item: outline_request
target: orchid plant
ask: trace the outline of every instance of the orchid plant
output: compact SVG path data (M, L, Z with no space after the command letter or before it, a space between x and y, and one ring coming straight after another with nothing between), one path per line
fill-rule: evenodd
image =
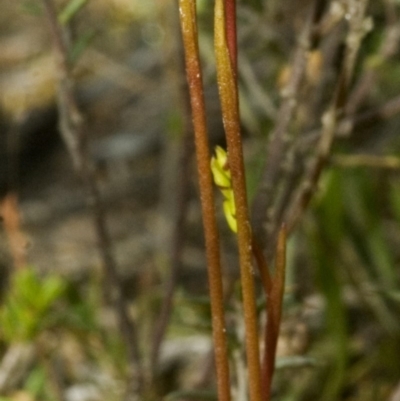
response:
M245 344L248 373L249 400L254 401L269 401L272 376L274 371L275 355L281 315L285 273L286 231L283 226L280 231L276 254L275 275L271 277L263 252L252 232L250 224L247 200L242 141L240 129L237 72L236 13L235 2L230 0L216 0L214 15L215 49L218 84L226 139L228 150L217 147L215 156L210 159L209 141L206 126L206 116L202 82L202 74L199 56L195 0L180 0L180 17L185 53L186 71L190 94L193 120L199 181L207 255L216 368L217 376L218 401L227 401L231 400L231 387L224 313L222 279L219 245L219 236L216 222L212 178L224 196L223 209L228 225L237 236L240 267L245 329ZM264 354L261 358L259 343L260 333L256 305L256 290L253 263L253 256L260 274L262 285L265 292L267 319L264 338Z

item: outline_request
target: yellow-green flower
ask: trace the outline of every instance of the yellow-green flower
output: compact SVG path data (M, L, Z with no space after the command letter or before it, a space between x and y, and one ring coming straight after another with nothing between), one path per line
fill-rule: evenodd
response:
M211 168L215 184L221 191L225 199L223 206L224 213L229 226L233 232L237 233L237 229L236 210L233 190L232 187L231 174L229 167L227 153L223 148L216 146L215 150L216 156L213 156L211 160Z

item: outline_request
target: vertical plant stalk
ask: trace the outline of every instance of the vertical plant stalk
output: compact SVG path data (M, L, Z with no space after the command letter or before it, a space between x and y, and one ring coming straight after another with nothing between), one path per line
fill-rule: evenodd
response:
M237 76L237 69L238 71L237 62L237 39L236 16L236 0L225 0L225 15L226 31L226 35L229 52L232 67L234 75Z
M131 375L130 379L135 381L132 385L141 385L140 369L136 369L140 358L135 327L130 320L122 289L122 284L118 275L116 263L113 255L110 237L106 226L104 209L95 176L86 147L86 142L84 134L83 119L76 101L73 89L73 82L70 76L70 66L68 60L68 47L65 41L62 29L59 24L53 2L49 0L42 0L53 42L57 65L58 83L58 103L61 134L71 157L75 171L82 181L87 192L88 202L93 214L93 220L98 242L98 246L106 277L112 288L111 293L118 319L122 336L128 351Z
M204 228L210 292L212 320L213 339L214 343L217 380L218 401L230 401L230 385L225 322L224 316L222 276L220 261L219 237L215 214L215 210L211 170L210 169L210 156L206 123L206 116L202 82L202 75L199 56L196 14L196 0L179 0L180 19L185 53L186 72L189 88L195 137L196 155L200 192L203 224Z
M236 208L236 214L238 230L238 242L241 278L246 338L246 351L248 368L250 401L261 401L261 376L259 356L258 328L252 262L252 237L248 214L247 198L240 127L238 97L236 76L233 70L226 37L225 13L223 0L215 0L215 18L214 22L215 46L217 69L217 75L221 105L228 150L228 157Z
M279 329L281 320L282 306L285 282L286 260L286 227L283 225L280 230L278 237L275 259L275 272L268 295L267 306L267 321L265 333L264 353L263 360L262 374L263 400L268 401L270 398L270 393L273 375L275 367L276 352L277 342L279 334Z

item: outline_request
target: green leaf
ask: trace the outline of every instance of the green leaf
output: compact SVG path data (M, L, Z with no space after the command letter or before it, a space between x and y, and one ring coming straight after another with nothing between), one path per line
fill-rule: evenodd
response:
M343 304L341 292L342 292L338 274L337 266L332 258L326 255L325 252L330 241L326 234L325 226L318 224L311 227L310 234L313 247L314 260L317 262L317 278L322 291L326 299L327 305L326 317L327 319L327 336L330 340L329 343L332 347L330 364L332 367L329 378L326 383L321 399L328 400L336 400L345 380L346 369L348 362L348 334L346 310Z
M65 286L61 278L52 276L51 276L44 279L41 285L41 294L39 298L40 302L39 307L40 305L40 310L44 311L50 307L52 303L59 299L64 294Z
M52 316L53 312L53 305L55 301L63 296L65 287L61 278L53 276L39 278L34 269L26 268L15 273L11 282L11 288L0 311L0 327L3 337L7 342L26 341L33 341L40 331L49 326L55 320Z
M87 4L89 0L71 0L58 15L58 19L61 24L66 25L75 15L77 13Z
M71 64L75 64L81 56L88 46L90 42L95 38L96 32L93 28L85 33L80 35L79 37L70 50L69 55L68 57Z
M27 379L24 386L25 390L27 391L35 397L33 398L41 398L39 397L44 391L46 383L46 379L47 379L45 370L39 367L36 367L36 368L32 370Z
M400 223L400 186L393 184L391 187L390 193L389 193L392 210L395 216L396 220Z
M341 172L332 170L322 176L322 191L318 199L318 205L317 203L319 225L324 227L324 234L331 242L336 243L340 240L344 230L343 223L344 206L343 197L343 181Z
M366 239L370 256L378 278L382 285L387 289L392 289L396 288L398 280L392 253L391 253L387 243L384 238L380 229L378 228L368 233Z

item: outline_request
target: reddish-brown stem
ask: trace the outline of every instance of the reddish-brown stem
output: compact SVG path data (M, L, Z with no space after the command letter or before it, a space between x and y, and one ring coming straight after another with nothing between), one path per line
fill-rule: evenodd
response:
M230 386L226 334L223 304L223 296L222 275L220 263L219 235L215 215L215 210L208 138L206 123L206 116L202 82L202 75L199 57L195 0L179 0L181 26L184 46L187 77L189 88L195 137L197 168L198 172L203 222L205 237L211 304L213 337L215 349L215 355L217 378L218 401L230 401Z
M276 350L280 324L285 281L286 259L286 227L282 226L279 233L278 238L275 259L275 272L272 283L267 302L267 322L265 332L265 338L263 364L262 381L263 400L268 401L270 398L270 392L275 363Z
M255 290L252 266L252 235L249 221L242 144L240 126L237 84L237 79L232 67L226 37L224 0L216 0L215 5L215 19L214 23L216 60L217 66L217 75L224 127L227 143L229 164L232 177L232 185L234 194L238 227L238 242L243 302L246 336L246 350L248 369L250 401L261 401L261 377L259 355L258 330L255 296Z
M226 35L227 41L232 68L236 77L237 73L237 40L236 17L236 0L225 0L225 13Z
M254 257L258 268L262 283L266 298L270 292L272 286L272 282L268 266L262 250L258 243L253 234L252 241L252 248Z

